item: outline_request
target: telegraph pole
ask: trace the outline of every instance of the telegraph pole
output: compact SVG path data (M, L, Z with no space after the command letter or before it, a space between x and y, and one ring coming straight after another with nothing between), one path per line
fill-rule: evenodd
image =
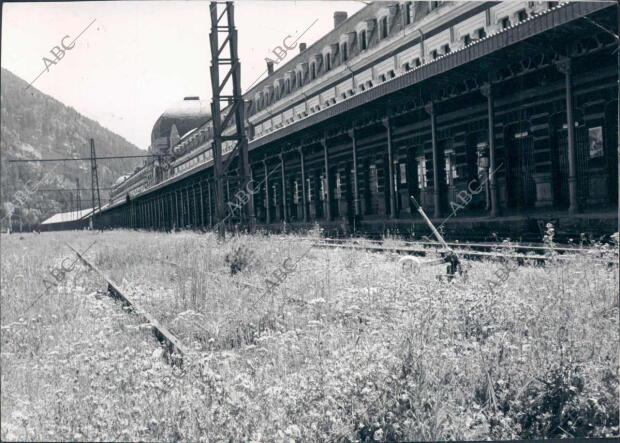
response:
M94 219L95 221L95 202L97 202L99 211L101 210L100 193L99 188L96 157L94 139L90 138L91 156L91 199L92 205L91 222L93 230L95 226ZM96 192L97 200L95 200L95 190Z
M76 181L77 187L76 192L77 190L76 203L77 212L77 216L78 218L81 211L81 206L80 187L79 178L77 178Z

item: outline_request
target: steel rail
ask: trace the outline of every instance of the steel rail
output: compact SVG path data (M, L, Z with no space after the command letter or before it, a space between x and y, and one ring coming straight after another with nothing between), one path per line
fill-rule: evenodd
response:
M72 250L83 263L93 270L102 278L107 282L110 296L121 301L124 305L129 307L136 313L144 318L151 325L153 333L158 340L164 345L166 359L168 363L175 365L182 366L183 358L187 353L186 349L176 337L156 319L146 311L133 299L122 290L119 284L114 281L104 273L94 264L84 257L81 253L68 243L65 244Z
M591 248L583 248L578 246L572 247L553 247L533 245L516 244L492 243L472 243L446 242L446 245L464 248L480 248L519 249L550 252L552 251L587 252L593 252L598 250ZM410 246L408 245L414 246L418 245L423 246L430 246L439 247L443 246L441 243L432 241L406 241L396 240L405 245ZM326 238L320 240L327 242L337 243L352 240L333 238ZM382 244L387 240L376 240L361 238L358 240L368 243L373 243ZM306 238L302 238L302 240L306 240Z
M510 254L465 250L452 250L462 256L471 257L495 257L522 260L540 260L544 261L549 260L572 261L578 258L582 258L589 261L618 265L619 261L609 259L586 257L570 255L568 256L561 255L555 256L516 254ZM317 242L313 245L317 247L330 248L341 248L348 249L369 250L383 252L393 252L401 254L423 253L434 252L422 249L417 249L409 247L394 247L375 245L361 245L340 243L322 242Z

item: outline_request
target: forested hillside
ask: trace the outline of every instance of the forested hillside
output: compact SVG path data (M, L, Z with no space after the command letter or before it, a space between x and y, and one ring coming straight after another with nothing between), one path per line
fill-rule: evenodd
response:
M0 149L2 200L0 218L6 218L11 212L13 224L22 222L26 224L37 223L51 214L75 209L78 196L76 191L78 178L81 188L90 188L90 165L89 161L8 163L7 159L62 158L90 157L89 139L94 138L97 156L128 155L137 155L145 153L120 136L103 127L98 123L81 115L75 110L32 87L26 89L28 83L2 67L1 72L1 142ZM102 204L107 200L107 190L119 176L129 173L142 163L144 159L123 159L98 162L99 184L101 188ZM30 180L30 185L43 180L37 192L26 192L26 200L23 193L19 199L14 198L17 192L26 190L25 184ZM91 207L91 191L80 191L81 208ZM61 188L67 191L47 191Z

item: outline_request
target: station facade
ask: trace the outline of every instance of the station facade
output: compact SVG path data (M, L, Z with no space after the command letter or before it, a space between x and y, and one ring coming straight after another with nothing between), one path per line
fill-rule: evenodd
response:
M299 44L299 53L276 70L268 63L269 75L244 94L252 176L255 222L267 226L321 224L341 230L383 231L387 228L413 230L421 223L410 196L419 201L426 212L455 234L464 229L499 232L519 237L520 231L532 234L551 218L570 234L585 231L617 231L618 174L618 109L617 2L510 2L379 2L368 5L350 18L338 11L334 15L334 29L310 46ZM111 201L98 216L102 225L160 229L207 227L215 224L209 108L196 97L188 97L181 105L163 114L153 130L151 150L163 155L116 185ZM227 175L225 201L234 202L239 189L233 166ZM239 221L231 211L230 224ZM224 145L223 153L231 152L232 146Z

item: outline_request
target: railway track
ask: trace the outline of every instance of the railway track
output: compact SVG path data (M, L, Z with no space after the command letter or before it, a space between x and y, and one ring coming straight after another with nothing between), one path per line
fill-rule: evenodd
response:
M83 263L98 274L107 284L107 291L110 296L120 301L124 306L128 307L135 313L143 318L149 324L154 335L164 346L164 355L167 362L173 365L182 366L184 357L187 353L186 349L176 337L155 318L145 310L131 297L113 280L102 271L93 263L86 258L77 250L67 242L67 245L77 256Z
M616 259L604 257L600 250L591 248L570 247L566 246L552 247L536 245L495 243L468 243L450 242L446 244L453 248L453 252L464 258L497 258L514 259L521 263L527 260L541 262L549 260L570 261L577 259L585 259L589 261L618 265L618 251L614 250ZM318 240L314 239L316 247L331 248L342 248L415 255L425 255L429 253L443 253L447 251L440 242L426 241L411 242L407 241L398 242L400 245L390 245L380 240L350 240L327 238Z

